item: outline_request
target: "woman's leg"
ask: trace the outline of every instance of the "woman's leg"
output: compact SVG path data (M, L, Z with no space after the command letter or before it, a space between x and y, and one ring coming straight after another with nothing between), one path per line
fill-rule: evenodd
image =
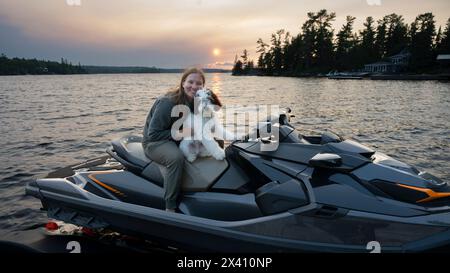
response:
M161 141L149 143L146 144L144 150L147 157L156 162L166 167L168 172L164 178L164 183L165 195L164 197L166 205L166 209L175 209L177 206L176 202L180 191L181 180L183 172L184 166L184 157L181 151L178 147L175 142L168 140Z

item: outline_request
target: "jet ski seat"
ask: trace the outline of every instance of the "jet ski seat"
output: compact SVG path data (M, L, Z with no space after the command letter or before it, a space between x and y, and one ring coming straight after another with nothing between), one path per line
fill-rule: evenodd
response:
M113 152L107 152L120 162L132 172L162 187L164 183L164 176L167 171L166 167L155 162L146 157L142 145L142 137L138 136L126 136L112 142ZM183 191L207 191L218 177L228 168L228 163L226 160L218 161L211 157L199 158L192 163L185 161L185 168L189 168L189 172L184 172L187 173L192 174L192 178L188 175L183 175L182 188Z

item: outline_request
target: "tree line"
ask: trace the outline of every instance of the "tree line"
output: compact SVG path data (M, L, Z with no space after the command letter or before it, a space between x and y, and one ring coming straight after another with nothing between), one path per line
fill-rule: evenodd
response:
M0 75L34 75L57 74L100 74L145 73L181 73L185 70L177 68L173 69L158 68L154 66L150 67L128 66L88 66L79 64L77 65L73 65L65 59L61 57L61 62L19 58L9 58L4 54L0 54ZM230 70L205 68L204 71L207 73L228 73Z
M362 69L364 65L382 60L404 51L410 54L407 71L419 73L436 70L437 65L435 57L439 54L450 54L450 17L444 29L440 27L436 30L436 24L433 13L425 13L418 15L412 23L408 25L402 16L394 13L385 16L377 21L371 16L367 17L362 30L355 32L353 26L356 18L352 16L347 16L345 24L335 33L332 24L336 17L335 13L323 9L319 11L307 13L307 19L301 27L301 32L294 36L282 28L271 35L270 44L259 38L256 43L258 56L256 69L253 60L249 60L247 49L238 59L236 55L235 63L232 71L234 75L251 74L298 76L322 73L326 73L332 70L347 71L354 71Z
M84 74L88 72L79 64L77 65L73 65L65 59L61 57L61 62L49 61L33 59L15 58L9 58L4 54L0 54L0 75L25 75L29 74L33 75L54 74Z

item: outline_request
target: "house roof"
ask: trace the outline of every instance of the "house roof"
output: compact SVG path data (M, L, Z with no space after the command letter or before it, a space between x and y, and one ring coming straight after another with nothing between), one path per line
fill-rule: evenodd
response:
M369 66L382 65L393 65L393 63L387 62L377 62L369 64L364 64Z
M408 53L402 53L398 54L388 57L389 58L401 58L408 57L412 54Z
M450 54L439 54L436 59L439 60L450 60Z
M388 58L403 57L407 57L411 55L412 54L408 51L409 50L405 48L398 53L394 55L388 57Z

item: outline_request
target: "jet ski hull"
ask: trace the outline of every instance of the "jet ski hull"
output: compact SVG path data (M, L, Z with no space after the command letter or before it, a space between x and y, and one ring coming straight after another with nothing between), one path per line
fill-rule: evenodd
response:
M368 243L373 242L379 243L382 252L413 252L430 250L448 245L450 241L450 211L436 214L409 218L386 216L357 211L334 212L327 216L327 208L316 204L273 215L239 221L219 221L178 213L168 213L163 210L101 198L83 190L64 179L55 179L44 183L54 183L53 188L59 192L40 189L38 181L27 185L27 193L38 197L51 218L96 229L106 228L132 235L139 236L184 250L226 252L369 252ZM448 219L442 222L438 219Z
M272 128L277 127L279 144L277 150L266 150L261 147L273 140L265 138L245 139L231 143L226 149L226 161L220 164L198 163L200 179L192 182L195 187L185 187L179 201L180 213L165 212L164 208L162 174L165 168L148 159L143 152L140 137L130 136L112 142L112 147L107 150L108 155L58 170L29 183L26 188L27 193L40 199L49 217L93 229L109 229L146 238L186 250L225 252L400 252L447 251L450 247L450 185L433 176L351 140L346 140L330 131L318 136L297 135L293 127L288 123L289 115L282 114Z

